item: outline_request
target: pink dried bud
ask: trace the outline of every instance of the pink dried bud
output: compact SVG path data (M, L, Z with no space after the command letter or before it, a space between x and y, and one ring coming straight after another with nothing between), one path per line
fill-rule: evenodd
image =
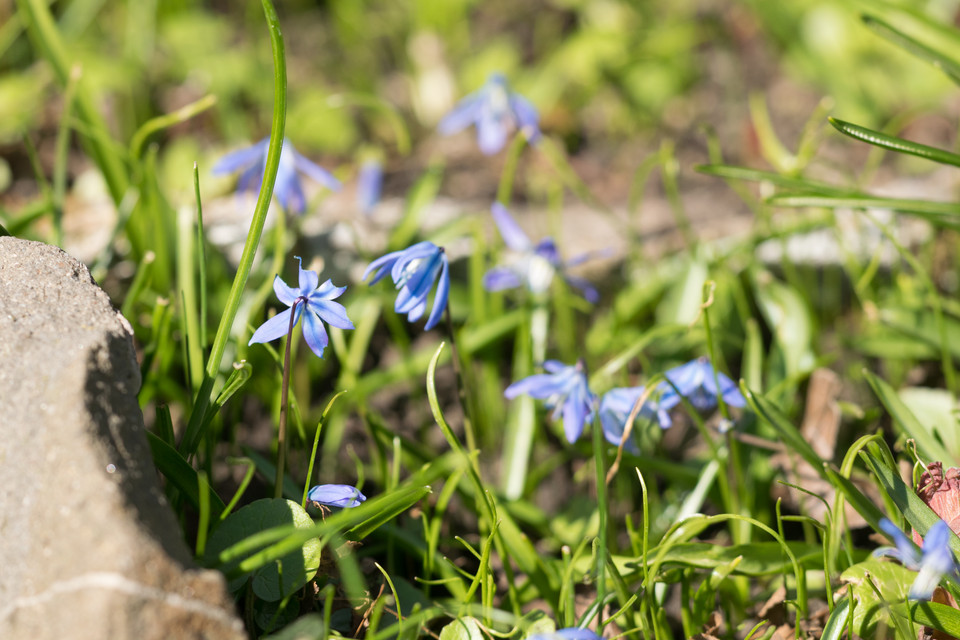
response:
M918 496L943 520L947 522L953 532L960 534L960 468L949 468L944 472L942 462L933 462L927 466L926 471L922 474L916 491ZM912 537L919 546L923 543L915 530Z

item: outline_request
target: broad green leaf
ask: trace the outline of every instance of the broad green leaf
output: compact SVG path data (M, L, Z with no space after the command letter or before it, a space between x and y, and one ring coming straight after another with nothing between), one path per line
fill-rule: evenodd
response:
M210 537L206 557L209 564L214 564L222 551L257 534L286 525L296 529L308 529L314 526L312 518L294 501L282 499L261 499L238 510L226 518ZM304 541L301 546L273 562L266 564L252 572L252 589L259 598L268 601L277 601L293 593L313 578L319 565L322 546L320 540L315 537ZM220 569L227 573L244 559L246 555L233 559ZM237 590L249 577L245 575L234 579L230 583L231 590ZM251 554L261 549L251 549Z
M854 601L853 615L853 631L858 637L867 638L878 637L878 625L886 625L889 620L889 605L904 602L916 574L894 562L877 558L871 558L847 568L841 575L841 581L848 584Z
M464 617L456 619L444 626L439 635L439 640L486 640L476 619L469 616Z
M928 462L937 461L948 462L953 459L941 443L937 440L932 431L921 422L911 410L909 406L895 390L883 380L870 371L865 369L863 373L868 383L881 402L893 418L896 425L910 438L914 439L921 453Z
M811 346L813 330L810 312L802 296L793 288L779 281L766 271L753 272L754 290L759 308L767 324L775 336L784 354L787 377L792 377L812 367L814 360L814 356Z
M705 263L697 259L691 259L680 281L670 288L657 308L656 315L658 325L669 324L690 324L696 319L700 311L703 295L703 286L708 276L708 271Z
M831 117L829 121L838 131L851 137L885 149L920 157L944 164L960 167L960 156L951 152L886 134L878 131Z
M308 613L298 619L290 625L275 633L262 637L262 640L303 640L306 638L320 638L326 636L326 630L322 615L315 613Z
M960 611L950 606L935 602L919 601L906 604L898 604L890 608L895 615L905 619L911 619L917 624L928 626L943 632L954 638L960 637Z
M940 459L947 466L953 466L958 460L958 433L960 433L960 422L956 416L957 403L956 398L950 391L943 389L916 387L908 387L900 390L898 395L909 410L916 416L919 423L931 436L939 441L951 455Z

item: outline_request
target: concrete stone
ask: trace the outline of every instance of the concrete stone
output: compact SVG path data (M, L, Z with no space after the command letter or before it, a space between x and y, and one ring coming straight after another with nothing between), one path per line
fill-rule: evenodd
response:
M0 236L0 638L63 639L245 638L244 632L220 573L196 568L158 483L136 397L141 381L130 328L82 264L53 246Z

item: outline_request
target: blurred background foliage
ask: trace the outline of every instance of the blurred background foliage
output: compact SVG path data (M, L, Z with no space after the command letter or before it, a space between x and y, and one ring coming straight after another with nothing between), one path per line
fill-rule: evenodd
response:
M941 103L950 85L936 70L874 36L858 19L864 9L907 30L954 23L959 3L955 0L861 2L854 0L768 2L764 0L681 0L666 2L615 0L533 0L529 2L450 0L334 0L315 2L289 0L279 7L288 47L290 97L288 134L304 151L342 156L354 153L362 140L394 145L393 131L381 112L356 106L368 100L384 100L402 110L416 140L429 136L439 117L462 95L480 86L491 71L500 70L541 109L545 130L561 135L570 150L648 136L662 126L675 129L689 127L701 111L745 103L747 94L780 73L843 105L844 117L871 126L881 125L905 108L922 109ZM190 124L190 137L170 133L184 145L212 143L220 146L258 139L266 133L272 93L270 54L257 3L69 0L54 2L52 7L71 54L76 57L119 139L127 139L142 122L209 94L217 96L218 108ZM50 98L59 92L45 63L37 61L11 0L0 3L0 145L16 144L24 132L56 128L56 114ZM720 104L704 104L694 87L719 83ZM944 35L946 51L960 53ZM183 154L172 144L163 153Z

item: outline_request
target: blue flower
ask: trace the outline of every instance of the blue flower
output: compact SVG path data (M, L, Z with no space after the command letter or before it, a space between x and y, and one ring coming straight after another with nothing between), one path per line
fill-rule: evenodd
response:
M383 178L383 170L382 163L379 159L367 158L361 164L358 175L357 192L357 203L362 213L368 215L379 201L381 193Z
M497 291L525 286L534 294L541 294L548 290L555 273L559 272L566 282L581 293L585 299L594 304L599 300L599 294L596 288L585 279L565 274L566 268L583 262L598 255L594 253L586 253L565 262L561 260L554 239L547 237L534 245L502 204L496 202L490 207L494 220L507 247L519 254L518 259L506 266L496 267L486 273L483 280L484 287L489 291Z
M599 408L599 415L604 434L608 442L619 446L625 430L627 420L636 403L644 393L645 386L629 388L613 388L603 395ZM675 394L668 401L648 399L640 409L638 416L649 419L656 419L663 430L673 425L668 411L680 401ZM631 436L625 443L624 448L631 453L639 454L639 449Z
M585 366L581 360L575 365L565 365L559 361L549 360L542 365L547 374L536 374L513 383L504 391L505 398L512 399L523 393L539 399L546 399L547 408L553 409L554 420L562 415L564 429L567 440L572 444L580 437L584 429L585 422L591 419L597 398L588 388Z
M316 502L324 506L345 508L358 506L367 499L358 489L350 485L334 484L325 484L312 487L308 492L307 496L310 501Z
M341 188L341 183L327 171L298 153L290 142L284 138L275 184L274 195L285 210L300 214L305 210L306 202L297 172L301 172L329 189L336 191ZM260 188L266 165L267 153L270 139L268 137L251 146L228 154L220 159L211 171L217 175L242 171L237 187L238 191L256 191Z
M269 342L287 334L290 324L290 314L295 310L294 325L304 314L303 334L308 346L317 356L322 358L324 349L328 343L328 337L322 321L342 329L353 329L354 326L347 316L345 308L333 300L343 294L347 287L335 287L329 279L322 285L318 287L319 277L316 271L303 269L300 263L299 270L299 289L293 289L287 285L276 275L274 282L274 290L279 300L291 308L279 313L265 322L255 331L248 344ZM303 314L304 306L308 312Z
M882 547L875 550L873 556L888 556L897 559L907 568L919 572L911 587L909 594L910 599L930 599L944 575L957 573L957 566L949 545L949 538L953 535L948 524L941 519L929 529L923 542L922 555L918 555L916 546L900 529L885 517L880 523L881 529L895 540L896 548Z
M591 630L577 627L558 629L551 633L539 633L528 636L526 640L604 640L601 636Z
M510 133L515 130L520 130L530 142L535 142L540 137L538 112L527 99L510 91L505 77L498 72L490 75L484 86L480 89L464 98L439 122L438 131L443 135L449 135L460 131L471 125L476 125L478 146L483 154L492 155L500 151L504 146Z
M714 378L714 370L708 358L702 357L667 371L665 375L668 381L660 384L661 395L660 406L672 407L679 403L677 392L686 399L700 412L716 408L719 395L729 407L746 407L746 401L734 382L727 376L719 371ZM717 381L720 386L718 390Z
M448 259L443 248L437 246L431 242L425 241L416 244L404 250L390 253L379 258L369 265L363 275L364 280L373 273L369 284L373 285L389 272L396 287L399 291L395 304L395 312L408 314L408 322L416 322L421 318L427 308L427 298L436 280L438 282L432 309L424 330L430 330L438 323L447 303L450 284Z

